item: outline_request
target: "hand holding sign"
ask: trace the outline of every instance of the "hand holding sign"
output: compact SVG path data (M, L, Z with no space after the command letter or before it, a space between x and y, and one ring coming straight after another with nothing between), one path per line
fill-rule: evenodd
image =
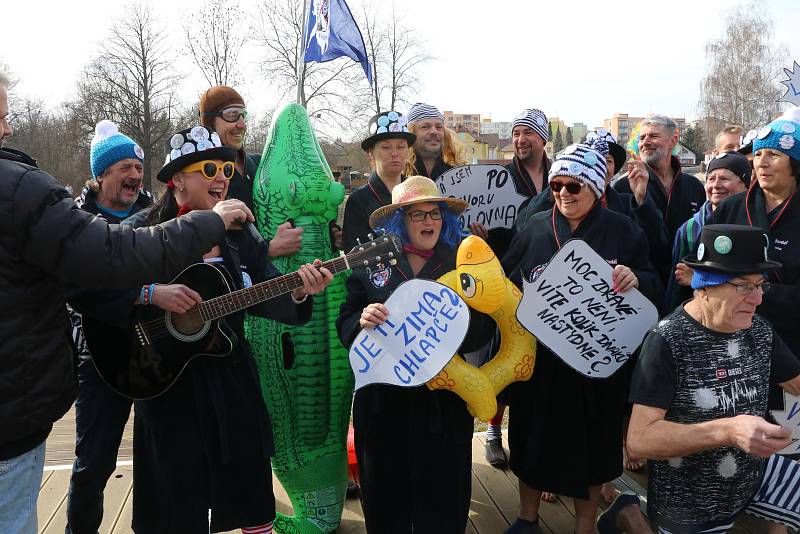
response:
M557 356L581 374L594 378L607 378L618 370L631 356L657 318L656 308L637 290L632 288L622 293L615 292L615 285L630 287L636 277L629 269L618 266L616 277L611 266L582 240L574 239L567 242L550 261L547 266L533 282L525 281L523 297L517 312L518 321Z
M367 306L361 316L362 324L375 326L361 331L351 345L349 358L355 376L356 389L375 383L403 386L414 386L424 384L440 372L457 351L467 332L469 325L469 310L466 304L453 289L433 281L414 279L400 285L383 305L378 304Z
M469 228L473 222L481 223L487 229L512 228L519 206L527 198L518 193L512 177L507 169L499 165L469 165L450 169L436 179L437 186L443 195L463 199L469 204L468 209L460 216L463 228Z

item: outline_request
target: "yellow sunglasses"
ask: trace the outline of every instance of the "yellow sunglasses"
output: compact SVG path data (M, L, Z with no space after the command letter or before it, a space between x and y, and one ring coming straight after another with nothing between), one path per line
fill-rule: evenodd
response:
M234 162L225 162L221 165L211 160L203 160L182 168L182 172L190 173L199 171L207 180L214 180L216 177L221 167L221 169L225 178L229 180L233 177L234 171Z

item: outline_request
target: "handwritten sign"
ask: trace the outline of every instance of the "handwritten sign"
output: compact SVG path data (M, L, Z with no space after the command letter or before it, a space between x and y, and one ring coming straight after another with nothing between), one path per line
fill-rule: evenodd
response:
M350 348L349 358L355 377L355 389L375 383L403 386L416 386L426 383L440 372L457 351L467 332L469 325L469 310L467 305L455 291L448 287L430 280L413 279L398 286L385 303L390 316L384 324L374 328L361 330Z
M794 104L796 106L800 106L800 65L795 61L793 61L793 66L791 70L787 68L782 69L788 78L780 82L787 87L787 89L783 96L777 102L786 102Z
M585 376L595 378L608 378L627 361L658 317L656 308L636 288L617 294L612 288L612 267L582 240L572 239L565 244L533 282L524 281L524 295L516 313L519 322L563 361Z
M777 453L780 454L795 454L800 453L800 397L792 395L784 390L784 408L782 411L772 410L771 413L777 423L783 427L791 431L793 440L787 447Z
M515 220L520 204L527 198L517 192L513 179L508 170L499 165L468 165L451 169L442 174L436 181L440 191L444 196L460 198L468 202L468 207L460 218L465 229L472 222L481 222L487 229L500 228L511 228Z

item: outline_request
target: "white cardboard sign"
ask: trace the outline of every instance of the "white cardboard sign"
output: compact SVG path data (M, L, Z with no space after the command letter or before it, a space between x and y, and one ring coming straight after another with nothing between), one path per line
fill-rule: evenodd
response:
M783 427L791 431L793 442L777 454L795 454L800 453L800 397L792 395L784 390L783 394L784 398L784 411L771 410L771 413L777 423Z
M545 268L533 282L525 281L523 297L517 311L518 321L556 355L579 373L592 378L607 378L619 369L630 357L651 327L656 323L658 316L655 306L634 288L622 293L615 293L612 288L612 267L583 240L574 239L567 242L553 257Z
M500 228L511 228L516 218L519 206L527 198L517 192L513 178L507 169L499 165L466 165L448 170L435 180L440 191L444 196L464 199L468 203L468 207L461 217L464 228L468 227L471 222L481 222L487 229Z
M351 367L355 376L355 389L376 383L410 387L423 384L435 377L456 353L468 330L470 317L468 306L453 289L434 281L418 279L412 279L400 285L390 296L385 303L390 315L384 324L374 328L362 330L357 336L350 348L349 357Z

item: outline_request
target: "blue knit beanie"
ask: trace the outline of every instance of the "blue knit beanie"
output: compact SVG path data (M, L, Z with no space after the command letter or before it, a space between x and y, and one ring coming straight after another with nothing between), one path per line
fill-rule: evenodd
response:
M94 137L91 142L90 157L91 172L96 180L107 169L118 162L127 159L137 159L144 163L144 151L132 139L120 133L117 125L109 120L102 120L96 125Z
M728 273L722 273L695 269L692 277L691 284L692 289L699 289L707 287L717 286L725 283L737 277L739 275Z
M757 136L753 141L753 153L764 148L768 148L780 151L786 154L795 160L800 161L800 109L794 108L785 113L776 120L758 130Z

